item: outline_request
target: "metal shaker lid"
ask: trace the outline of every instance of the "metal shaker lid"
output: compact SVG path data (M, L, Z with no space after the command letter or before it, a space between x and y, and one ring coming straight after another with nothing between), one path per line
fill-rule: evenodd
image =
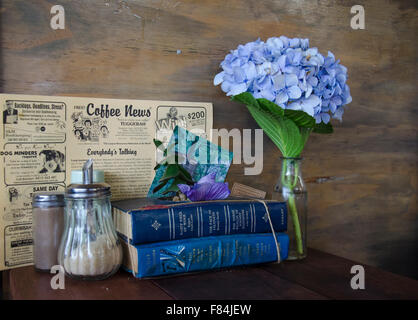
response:
M83 166L83 184L72 184L67 187L65 195L66 198L75 199L83 199L99 197L107 196L111 195L110 189L110 185L103 183L93 183L93 159L88 159Z
M103 183L98 184L73 184L69 185L66 191L65 196L66 198L75 199L83 199L99 197L107 196L111 196L110 185Z
M71 183L69 184L82 184L83 182L83 171L81 170L72 170L71 173ZM105 182L104 171L102 170L93 170L93 183L103 183Z
M38 192L33 195L32 202L32 206L35 208L58 207L63 207L65 204L64 197L64 193L62 192Z

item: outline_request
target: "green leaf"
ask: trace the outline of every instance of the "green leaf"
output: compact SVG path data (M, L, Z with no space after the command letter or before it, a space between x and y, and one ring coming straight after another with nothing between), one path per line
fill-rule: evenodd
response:
M285 157L296 157L300 155L304 145L302 137L298 127L291 119L283 117L279 117L271 113L254 106L248 105L247 107L254 119L280 150Z
M178 178L182 180L182 183L189 184L193 184L194 182L191 176L181 165L177 164L168 164L163 176L159 181L160 182L168 181L169 180L173 178Z
M264 98L259 98L258 100L257 98L258 104L259 104L261 108L274 114L281 117L283 116L285 111L279 106L275 103L271 101Z
M240 102L246 104L244 105L249 105L257 107L259 107L257 100L255 99L251 93L247 92L244 92L242 93L231 97L231 100Z
M164 151L163 147L164 147L162 142L160 140L154 139L153 140L153 141L158 151L159 149L162 153L163 151L163 156L166 157L167 152L166 148ZM164 159L163 158L154 168L154 170L157 170L161 164L166 160Z
M169 193L170 192L178 192L180 190L176 184L171 185L167 190L166 190L161 194L164 195L165 195Z
M304 147L305 146L310 134L311 133L313 129L311 128L302 128L304 127L300 128L300 130L302 141L303 146L302 151Z
M161 182L166 181L173 178L177 177L180 173L179 165L177 164L168 164L165 171L163 177L158 181Z
M185 169L184 168L182 165L179 165L179 168L182 175L184 179L193 184L194 182L192 177L189 172Z
M231 100L240 102L245 104L253 117L258 124L280 150L285 157L298 157L302 151L313 128L316 128L315 119L304 112L299 110L295 110L283 109L276 104L264 98L255 99L250 92L245 92L238 95L232 96ZM324 128L318 128L317 130L325 130Z
M326 124L322 122L320 123L315 125L313 131L313 132L323 134L328 134L333 133L333 127L331 123L329 122Z
M153 141L155 145L157 148L161 145L163 144L160 140L154 139L153 140Z
M153 193L155 193L159 191L161 189L167 184L167 181L165 181L159 184L153 189Z
M184 184L184 183L181 179L177 178L176 178L168 189L165 190L162 194L164 195L170 192L175 192L179 191L179 189L177 185L178 184Z
M162 160L158 163L163 165L168 164L174 164L185 163L186 159L183 155L179 154L177 152L175 153L170 155L162 159Z
M193 180L191 179L190 179L181 172L180 171L180 175L177 177L180 178L183 182L181 183L186 184L194 184Z
M160 179L160 183L153 189L153 193L155 193L162 189L163 187L167 186L170 182L170 180L172 180L173 181L168 189L163 192L162 194L165 194L169 192L176 192L179 190L177 186L177 184L185 184L192 185L194 181L190 181L183 179L183 175L181 173L179 176L171 178L171 179L162 181Z
M164 154L162 155L167 156L168 153L171 153L173 148L175 148L175 144L169 144L165 150L164 149ZM175 152L174 150L173 154Z
M293 110L287 109L285 110L284 111L284 116L289 119L293 120L298 127L311 128L315 127L315 118L309 115L305 112L300 110Z

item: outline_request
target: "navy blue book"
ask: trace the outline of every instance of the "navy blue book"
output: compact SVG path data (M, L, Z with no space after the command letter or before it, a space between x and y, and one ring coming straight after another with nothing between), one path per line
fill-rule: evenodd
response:
M161 242L156 243L133 245L121 239L123 251L123 261L122 265L125 270L131 272L138 278L170 275L174 274L216 269L228 267L258 264L277 261L277 252L275 240L272 234L263 233L261 234L249 234L233 235L187 239ZM280 248L280 256L281 260L285 260L288 255L289 237L284 233L276 233L277 240Z
M267 233L272 233L266 210L263 204L256 200L247 200L243 199L235 200L228 199L224 200L193 202L171 202L147 198L132 199L112 202L113 217L116 231L126 238L133 244L139 244L182 239L238 234ZM275 232L282 232L287 230L287 210L286 203L272 200L265 200L267 205Z

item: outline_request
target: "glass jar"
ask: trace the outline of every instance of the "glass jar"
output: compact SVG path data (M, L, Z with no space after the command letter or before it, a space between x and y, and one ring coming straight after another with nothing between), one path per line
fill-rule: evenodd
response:
M302 170L301 166L302 162L302 158L282 158L281 173L279 178L274 188L272 199L287 202L288 216L288 226L287 230L289 237L289 249L288 260L304 259L307 255L307 193L306 186L302 177Z
M36 270L49 272L51 267L58 264L58 250L63 230L64 222L64 193L54 192L42 192L34 194L32 204L32 211L34 236L34 266Z
M64 233L61 242L58 259L60 263L69 277L86 280L99 280L104 279L114 274L120 267L122 260L122 251L121 244L116 234L111 214L110 191L110 186L104 183L87 183L92 181L92 175L85 184L71 184L67 189L65 195L65 224Z

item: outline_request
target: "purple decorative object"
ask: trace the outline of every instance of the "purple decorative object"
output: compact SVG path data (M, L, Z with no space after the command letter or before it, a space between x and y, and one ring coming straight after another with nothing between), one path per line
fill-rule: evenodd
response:
M230 191L227 183L220 182L216 182L215 179L216 173L213 172L201 178L198 182L191 186L184 184L178 184L180 191L187 196L187 198L193 201L218 200L221 200L226 198L230 195Z

